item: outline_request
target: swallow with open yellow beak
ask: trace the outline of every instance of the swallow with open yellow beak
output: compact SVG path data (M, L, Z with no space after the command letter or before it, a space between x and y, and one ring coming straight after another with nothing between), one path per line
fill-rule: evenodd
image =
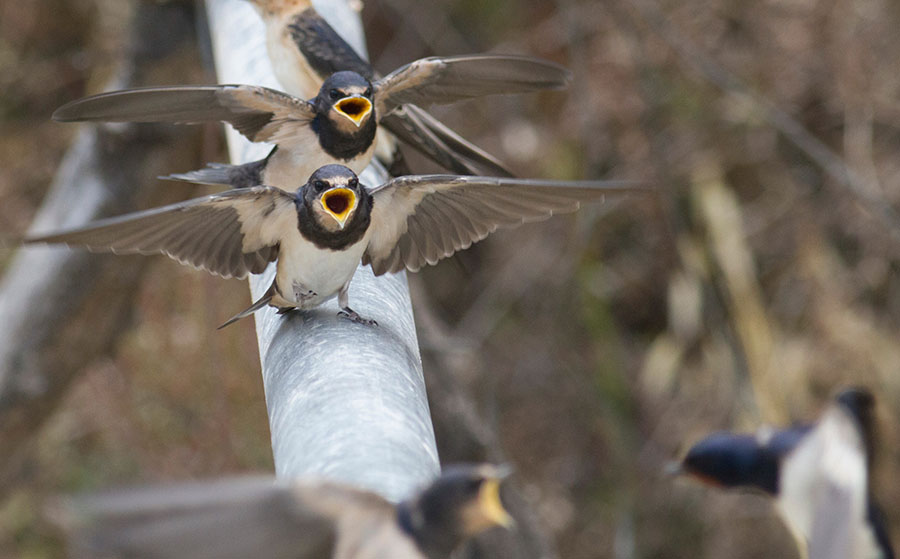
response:
M226 278L262 272L270 262L278 260L275 280L262 298L222 326L248 315L268 304L282 311L312 308L336 296L344 317L371 325L349 307L348 288L360 262L371 267L376 275L404 270L416 271L468 247L501 227L511 227L578 209L581 202L598 201L609 195L642 192L643 187L619 181L560 181L448 175L411 175L395 178L372 188L364 187L350 168L332 164L320 168L294 193L268 185L231 190L151 210L101 220L76 229L27 237L25 243L61 243L100 252L153 254L162 253L181 262Z
M237 166L216 164L202 170L168 177L188 181L243 187L264 184L285 188L295 187L298 177L307 177L320 167L330 163L343 164L359 174L370 162L375 149L375 137L379 122L409 102L442 104L494 94L521 93L565 86L570 78L569 72L556 64L535 58L504 55L468 55L417 60L374 82L352 71L338 71L326 78L316 96L308 101L269 88L246 85L178 86L138 88L105 93L74 101L59 108L52 117L58 121L164 122L185 123L220 121L228 123L251 141L272 143L276 146L266 159Z
M714 434L694 445L673 472L682 473L709 485L720 487L739 487L755 489L775 499L776 507L796 538L799 546L810 559L894 559L894 554L882 512L872 497L868 482L872 451L874 398L867 389L851 388L839 393L816 424L797 426L777 431L765 429L754 435L722 432Z
M277 79L286 92L306 98L313 95L321 82L334 72L348 70L356 72L373 81L378 79L378 74L331 26L315 9L309 0L249 0L258 11L266 27L267 50ZM385 118L379 131L377 156L393 174L402 174L391 168L391 162L400 157L397 147L396 137L449 171L458 174L502 176L512 176L509 170L493 156L469 142L421 108L414 102L409 102Z
M501 503L499 489L508 469L484 464L450 466L430 485L411 498L394 505L376 494L338 483L309 481L284 482L267 477L247 477L123 491L73 500L55 512L58 521L69 533L69 552L74 558L119 557L142 558L176 557L186 559L245 559L252 556L276 559L447 559L463 542L493 527L511 528L515 523Z

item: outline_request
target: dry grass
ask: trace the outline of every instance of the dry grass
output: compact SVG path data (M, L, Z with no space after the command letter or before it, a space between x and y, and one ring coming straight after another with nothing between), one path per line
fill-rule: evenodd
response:
M413 280L420 334L433 400L448 383L469 397L457 412L500 443L494 451L516 464L524 491L564 557L791 557L791 540L761 497L718 493L660 476L663 463L710 430L813 419L832 392L845 383L867 384L880 396L882 421L878 487L896 538L900 533L900 485L893 483L900 458L900 282L896 273L900 244L882 216L863 209L874 200L887 208L899 205L900 73L898 66L900 7L885 1L669 2L457 2L369 0L364 13L373 58L382 71L421 55L493 50L529 52L567 63L577 76L570 92L476 102L436 112L463 134L510 162L524 176L641 178L659 186L656 199L633 200L497 235L458 259L423 272ZM143 283L139 311L116 353L90 367L37 441L25 477L0 510L0 556L48 557L45 526L35 519L35 499L47 494L142 480L179 479L270 468L268 433L251 322L217 332L214 327L248 300L245 285L204 276L160 259ZM51 109L101 82L114 56L104 1L4 3L0 11L0 229L22 231L67 144L71 128L46 122ZM791 117L859 176L865 192L855 191L802 150L771 117L770 105ZM702 53L740 80L742 90L723 91L691 54ZM473 457L440 419L437 428L444 460ZM210 161L224 158L213 135L197 148Z

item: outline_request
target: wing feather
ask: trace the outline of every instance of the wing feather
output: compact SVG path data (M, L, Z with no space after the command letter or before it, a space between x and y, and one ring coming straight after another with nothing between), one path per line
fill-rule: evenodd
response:
M245 85L213 85L209 86L176 86L137 88L103 93L71 102L59 108L53 115L54 120L66 122L76 121L196 123L214 121L226 122L252 141L266 141L273 142L298 134L298 129L308 125L315 116L313 105L302 99L266 87Z
M185 202L98 221L77 229L29 237L24 243L61 243L98 252L111 252L119 254L164 254L184 264L203 269L220 276L241 278L250 273L259 273L277 257L281 231L296 225L296 214L293 195L273 187L262 186L223 192Z
M259 476L182 484L176 486L127 490L73 500L61 510L61 521L70 534L70 551L73 557L188 557L225 559L263 556L275 558L315 559L332 556L337 536L334 513L317 508L314 499L321 491L313 486L300 491L268 477Z
M632 184L613 181L589 181L575 182L446 175L401 176L371 191L374 199L370 240L362 262L372 265L376 275L405 269L415 271L427 264L432 264L482 239L500 227L513 227L526 222L547 219L553 214L572 212L578 209L581 202L602 200L606 195L626 193L645 190Z
M415 104L421 106L451 103L460 100L488 95L522 93L546 89L565 88L571 79L571 73L563 67L549 61L523 56L482 54L450 57L433 57L417 60L398 69L375 83L376 108L379 115L387 115L402 104Z

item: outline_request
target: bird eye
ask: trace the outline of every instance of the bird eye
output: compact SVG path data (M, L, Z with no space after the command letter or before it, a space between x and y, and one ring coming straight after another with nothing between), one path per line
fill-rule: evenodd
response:
M348 183L351 188L356 188L358 185L358 180L357 178L353 178L349 180L349 183Z
M330 97L333 99L337 99L341 97L341 93L336 89L331 89L329 93Z
M365 97L369 98L371 97L373 92L372 87L371 85L365 90L364 95Z
M484 480L482 479L471 479L466 482L466 489L468 493L474 493L478 492Z
M324 190L326 187L325 181L317 180L314 183L314 187L316 191L320 191Z

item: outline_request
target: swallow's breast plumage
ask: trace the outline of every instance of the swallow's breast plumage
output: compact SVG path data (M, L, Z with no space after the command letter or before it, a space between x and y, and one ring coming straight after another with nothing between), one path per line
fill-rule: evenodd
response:
M367 234L355 243L340 250L319 247L304 237L296 229L289 234L284 236L281 243L277 265L277 279L280 296L272 300L275 305L281 307L313 308L336 296L338 292L353 276L359 264L368 242Z
M325 152L319 144L319 140L311 126L305 126L300 128L291 137L279 140L279 148L267 162L263 177L265 184L276 186L288 190L294 190L298 184L303 184L316 170L325 165L337 163L345 165L356 173L360 173L370 162L374 149L374 145L370 146L366 151L348 160L338 160Z

